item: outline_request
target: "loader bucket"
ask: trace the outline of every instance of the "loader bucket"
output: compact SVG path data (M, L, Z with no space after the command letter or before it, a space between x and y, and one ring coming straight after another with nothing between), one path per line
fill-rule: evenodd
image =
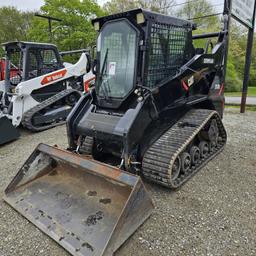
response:
M110 166L60 149L43 144L40 144L34 151L14 178L5 191L4 200L62 246L73 255L84 255L89 256L108 255L112 255L125 241L150 215L154 207L151 199L147 193L143 184L139 176L132 175Z
M4 116L0 118L0 145L7 143L14 140L18 139L20 135L17 129L13 126L11 122L7 117Z

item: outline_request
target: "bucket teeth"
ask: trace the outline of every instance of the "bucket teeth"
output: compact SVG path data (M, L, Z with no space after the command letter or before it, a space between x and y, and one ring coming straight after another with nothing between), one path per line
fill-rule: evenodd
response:
M74 255L105 256L112 255L136 230L150 215L154 206L140 178L140 177L120 171L119 169L100 163L94 160L86 159L74 154L52 147L42 144L40 144L28 159L5 191L4 200L53 239L67 250Z

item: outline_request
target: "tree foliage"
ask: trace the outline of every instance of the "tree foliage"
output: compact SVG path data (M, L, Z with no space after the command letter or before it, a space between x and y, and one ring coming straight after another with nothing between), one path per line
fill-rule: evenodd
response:
M11 7L1 7L0 10L0 43L8 42L9 41L24 40L28 40L28 31L31 24L31 19L32 21L33 14L29 12L21 12L16 9L17 8ZM2 56L3 52L2 48L0 48L0 49L0 53Z
M91 19L99 16L103 16L105 13L100 7L94 0L45 0L45 4L41 7L41 11L40 13L61 19L61 22L55 21L52 22L52 27L53 43L57 44L58 47L63 50L67 50L85 48L89 46L95 45L95 41L96 35L95 31L91 23ZM34 17L33 19L31 28L29 32L29 36L32 40L36 41L40 41L49 42L48 21L44 19L38 17Z
M125 11L136 8L141 8L146 9L164 14L171 14L173 13L172 8L175 3L175 0L157 0L159 1L151 0L134 0L136 1L129 0L125 1L121 0L110 0L112 1L108 1L104 6L104 9L106 9L108 13L116 13Z
M181 5L174 9L175 4L175 0L137 0L133 1L129 0L110 0L101 8L96 2L96 0L45 0L45 4L41 8L40 13L58 18L62 20L61 22L53 21L52 26L52 42L57 45L60 50L67 50L85 48L96 44L96 34L91 23L92 18L135 8L143 8L148 9L165 14L169 14L187 19L197 17L213 14L216 12L209 0L198 0L194 1L188 0L185 4ZM2 7L0 10L0 44L7 41L22 40L41 42L49 42L48 21L38 17L34 17L34 14L29 12L22 12L13 7ZM242 82L244 73L245 53L247 41L247 30L237 24L238 23L233 21L231 25L228 61L227 67L226 90L231 91L237 91L241 90ZM192 33L198 34L208 32L219 31L220 27L220 18L217 16L212 16L205 19L197 19L193 21L198 24L198 29ZM249 82L249 86L256 86L256 39L252 51L251 73ZM195 47L201 48L205 47L206 40L194 40Z
M28 12L21 12L16 9L17 8L11 7L4 7L0 8L0 37L2 42L18 40L28 40L27 33L31 23L31 19L33 15L32 13Z
M177 11L177 16L186 19L191 19L196 23L198 27L207 29L208 28L214 25L216 28L216 24L218 26L219 22L217 16L210 16L206 18L199 18L206 16L215 14L216 12L210 1L206 0L197 0L195 1L187 0L185 4L180 7Z

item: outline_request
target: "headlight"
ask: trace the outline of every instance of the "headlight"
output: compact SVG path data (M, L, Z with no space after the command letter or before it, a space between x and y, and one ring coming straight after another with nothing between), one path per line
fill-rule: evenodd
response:
M145 19L143 13L138 13L136 16L136 20L138 24L141 24L145 22Z
M99 22L95 22L94 25L94 29L97 31L99 31L100 25L99 27Z

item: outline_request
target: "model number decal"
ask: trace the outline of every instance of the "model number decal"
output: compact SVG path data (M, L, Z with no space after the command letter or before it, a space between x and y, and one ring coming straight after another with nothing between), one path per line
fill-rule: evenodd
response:
M44 85L53 81L63 78L67 72L66 68L65 70L62 70L46 76L42 79L41 84Z
M214 59L212 58L204 58L203 63L206 64L214 64Z

